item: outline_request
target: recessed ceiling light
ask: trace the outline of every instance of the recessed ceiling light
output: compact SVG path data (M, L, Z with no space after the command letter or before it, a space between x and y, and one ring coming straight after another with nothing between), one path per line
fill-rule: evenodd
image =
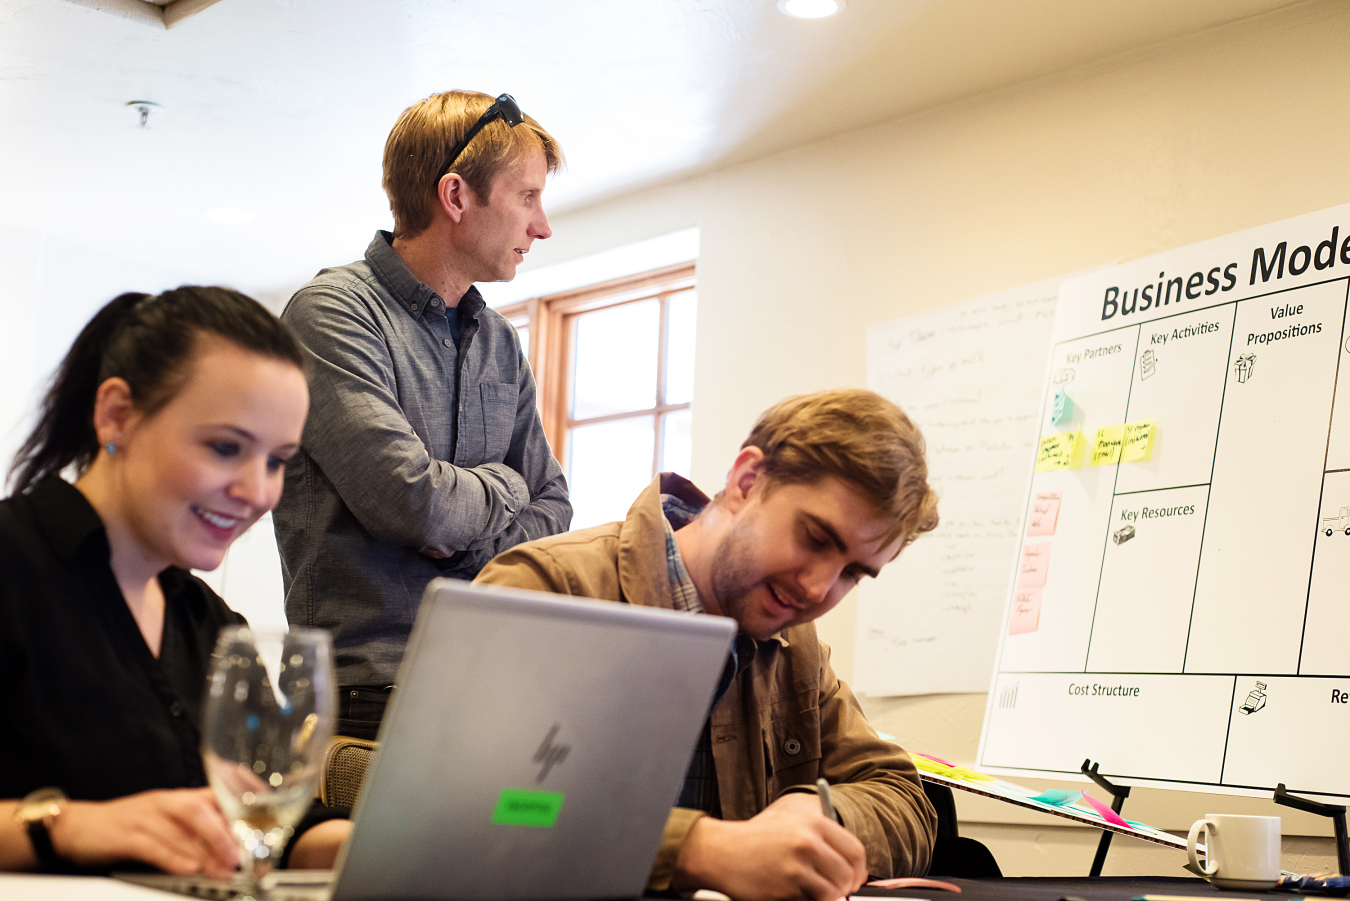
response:
M843 9L845 5L845 0L777 0L777 9L785 14L793 17L807 19L815 19L827 17L835 14Z
M207 218L215 222L231 225L238 225L250 222L253 217L252 213L243 209L227 207L215 207L206 210L205 214Z

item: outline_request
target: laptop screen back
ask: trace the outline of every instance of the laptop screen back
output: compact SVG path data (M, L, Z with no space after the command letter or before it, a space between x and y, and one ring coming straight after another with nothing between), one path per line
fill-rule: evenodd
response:
M333 898L338 901L379 898L475 901L629 898L641 895L670 808L677 797L736 627L728 619L437 580L427 589L380 735L382 747L371 766Z

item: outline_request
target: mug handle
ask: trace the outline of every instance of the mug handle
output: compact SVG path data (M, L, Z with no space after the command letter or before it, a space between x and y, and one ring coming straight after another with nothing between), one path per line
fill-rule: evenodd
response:
M1216 824L1206 819L1196 820L1189 830L1187 842L1187 850L1190 864L1206 876L1212 876L1218 871L1218 865L1214 858L1212 851L1212 839L1209 830L1216 829ZM1199 861L1197 853L1197 839L1201 831L1205 831L1206 843L1206 857L1204 865Z

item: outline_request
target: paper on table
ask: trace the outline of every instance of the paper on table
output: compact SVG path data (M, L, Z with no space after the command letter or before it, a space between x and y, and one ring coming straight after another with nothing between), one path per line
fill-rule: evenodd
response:
M1023 589L1019 588L1014 593L1012 611L1009 622L1009 635L1035 632L1038 628L1042 592L1041 588L1031 588Z
M922 779L941 783L950 787L998 799L1024 807L1105 829L1175 848L1185 848L1185 839L1144 824L1125 821L1122 826L1089 803L1086 796L1072 803L1060 805L1037 800L1037 796L1048 794L963 767L958 767L951 770L933 762L916 757L915 761ZM1106 812L1119 819L1118 815L1106 807Z
M1093 466L1110 465L1119 462L1121 457L1121 451L1125 435L1126 425L1101 427L1097 431L1091 461Z
M1028 527L1026 533L1027 537L1042 536L1050 536L1055 534L1062 497L1061 492L1038 492L1034 498L1028 518Z
M1129 423L1124 426L1124 445L1121 454L1121 462L1147 462L1151 457L1152 445L1156 432L1155 421L1150 419L1134 423Z
M1043 587L1046 583L1051 543L1046 541L1032 544L1024 545L1019 570L1017 585L1018 589Z

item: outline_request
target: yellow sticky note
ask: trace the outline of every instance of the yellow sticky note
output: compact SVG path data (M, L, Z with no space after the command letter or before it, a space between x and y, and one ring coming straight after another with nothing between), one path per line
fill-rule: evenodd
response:
M1119 462L1126 429L1125 425L1103 427L1097 430L1091 461L1093 466L1110 465Z
M1035 472L1044 472L1063 468L1059 463L1061 455L1061 447L1064 437L1064 433L1041 436Z
M1065 432L1042 436L1040 443L1035 471L1040 472L1078 468L1082 466L1083 450L1086 443L1081 432Z
M1072 433L1062 433L1065 438L1061 459L1061 469L1077 469L1082 467L1086 456L1087 442L1080 430Z
M1124 441L1121 457L1121 462L1147 462L1151 457L1152 445L1156 432L1155 421L1150 419L1124 425Z
M914 754L911 758L917 769L946 776L956 777L955 767L944 764L920 754Z

